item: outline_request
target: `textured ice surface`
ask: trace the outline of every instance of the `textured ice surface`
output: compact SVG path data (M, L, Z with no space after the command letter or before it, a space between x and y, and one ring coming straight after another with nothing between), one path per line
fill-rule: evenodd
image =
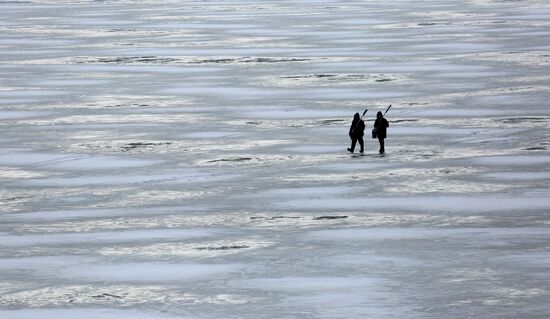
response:
M546 318L550 312L550 191L550 112L547 103L550 98L550 3L542 0L341 1L309 0L287 1L64 1L34 0L0 2L0 318L213 318L266 319L327 318ZM365 154L349 154L348 129L354 113L366 110ZM378 142L369 135L376 114L392 104L385 156L378 156Z

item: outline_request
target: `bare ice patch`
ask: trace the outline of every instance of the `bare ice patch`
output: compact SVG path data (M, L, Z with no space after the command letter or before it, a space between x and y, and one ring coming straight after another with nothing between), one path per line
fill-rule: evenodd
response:
M398 256L393 255L389 256L377 255L367 253L363 254L357 254L341 255L333 257L329 257L327 261L334 264L348 266L370 267L374 268L378 267L382 267L386 269L396 269L409 268L422 267L423 261L415 258ZM326 233L320 232L316 232L309 234L316 239L324 240L345 238L345 236L340 237L338 234L330 233ZM385 236L375 237L377 236L372 236L372 238L378 238L382 240L386 240ZM389 229L391 234L397 231ZM358 240L362 240L364 237L360 235ZM353 235L358 233L354 230L352 230ZM380 235L377 231L376 233Z
M242 112L242 116L246 118L263 119L297 119L338 118L345 118L349 117L349 112L342 110L311 110L296 108L289 109L273 108L260 108L256 107L253 109L245 109L239 108L239 111Z
M119 263L121 264L99 265L90 265L81 269L72 268L65 271L62 276L79 280L98 282L108 281L113 282L129 282L144 283L163 282L188 281L208 279L221 275L227 275L238 270L241 266L234 264L190 264L168 263Z
M273 203L272 206L282 209L305 210L321 210L325 211L330 210L363 210L367 211L378 210L400 210L426 212L460 212L464 213L481 212L489 212L518 210L527 210L550 209L550 198L543 196L534 196L530 195L520 196L481 195L473 196L456 196L445 195L441 196L407 196L403 197L343 198L333 196L304 201L303 198Z
M485 173L480 175L481 177L491 179L503 181L533 181L550 180L550 172L544 171L528 171L524 172L514 171L508 172L501 172Z
M420 135L439 136L445 135L448 136L460 136L471 135L479 131L479 129L473 128L454 128L431 126L396 126L389 128L389 134L397 136L416 136Z
M104 85L112 82L106 80L84 79L43 79L37 80L34 84L39 85L45 87L75 87L86 86L90 87L98 85Z
M190 171L183 171L179 170L169 174L134 174L128 175L124 174L118 175L114 174L104 175L91 175L75 177L61 178L53 178L31 179L25 181L25 185L40 186L65 187L71 187L91 185L111 185L140 184L144 183L151 184L179 184L200 183L224 180L232 177L230 175L218 176L212 174L199 172L194 170Z
M73 210L69 209L65 210L46 210L3 215L2 218L8 220L42 221L67 220L80 220L104 218L130 217L143 216L160 215L186 212L193 211L201 211L202 209L197 207L187 206L186 207L168 208L161 209L157 208L150 209L144 208L122 208L100 209L77 209Z
M121 168L134 168L152 165L160 162L158 161L123 158L122 157L90 155L84 154L71 154L41 153L16 150L4 149L0 157L0 165L37 168L46 168L60 170L87 170Z
M375 170L375 171L379 170L388 169L396 166L393 164L385 162L381 162L369 163L366 165L362 162L358 163L338 163L326 164L318 165L317 168L323 170L348 173L351 172L362 172L366 170L368 171Z
M56 308L54 309L44 308L38 309L0 310L0 317L12 319L34 319L38 318L45 319L117 319L125 318L140 319L182 319L185 317L177 316L170 316L165 314L142 312L134 310L113 309L101 308Z
M501 109L494 108L476 109L462 107L464 108L426 108L404 110L400 111L400 115L415 118L468 118L491 117L500 117L503 113ZM506 114L510 116L513 115L523 115L524 117L526 110L506 110Z
M312 313L317 318L342 318L347 317L354 318L387 317L389 314L383 305L394 304L397 308L401 304L397 294L392 293L393 282L384 278L357 276L324 276L266 278L246 280L235 284L242 288L265 291L271 294L279 294L281 298L279 305L294 313ZM383 312L385 316L380 316Z
M336 195L349 194L353 188L344 186L340 186L338 187L308 187L284 188L268 190L262 192L258 195L270 197L293 197L298 196L319 197L323 197L329 195Z
M502 156L489 156L485 157L473 158L472 160L476 163L489 166L505 166L509 167L518 166L548 165L550 165L550 156L546 155L506 155Z
M494 228L487 228L481 227L475 228L471 227L467 228L433 228L419 227L415 228L407 227L374 227L372 228L355 228L337 229L313 231L308 234L309 239L317 241L388 241L393 240L397 241L408 240L448 240L452 238L456 239L460 238L463 241L473 241L484 242L485 244L494 243L504 243L508 240L517 240L523 237L530 237L534 236L543 237L550 237L550 233L547 228L543 227Z
M96 244L101 245L114 243L164 241L183 240L211 236L215 232L199 229L152 229L148 230L136 230L104 232L84 232L68 233L46 234L18 235L2 235L0 232L0 246L11 247L38 246L47 245L69 245Z
M163 89L161 93L167 94L188 96L211 97L225 98L249 100L249 99L262 98L266 98L275 96L282 94L276 90L272 90L248 87L205 87L195 86L181 87L182 86L168 89Z
M0 100L3 99L9 100L11 98L26 98L30 97L33 98L37 98L41 97L41 98L58 96L66 94L68 92L62 91L45 90L31 89L24 90L22 89L15 90L0 90Z
M503 256L493 258L493 260L499 263L504 263L511 266L520 266L529 268L534 269L543 269L550 270L550 252L546 251L533 251L531 252L524 252L516 254L511 254Z
M186 133L182 136L187 138L196 139L215 139L233 137L238 136L243 134L242 132L220 131L198 131L200 132L196 132Z
M4 274L13 273L22 273L43 278L58 279L68 279L80 282L117 282L148 283L202 280L218 276L225 276L239 270L242 266L238 264L201 264L157 262L108 262L104 259L100 259L88 257L58 256L49 256L45 257L0 258L0 269Z
M17 111L13 110L15 111L0 111L0 121L13 120L23 119L30 118L47 115L48 113L44 112L34 111Z
M307 292L316 293L320 291L334 291L332 290L346 291L358 289L368 289L379 285L385 281L373 278L357 277L359 278L349 277L283 277L281 278L267 278L255 279L239 282L239 286L261 290L287 292L294 293L302 293Z
M345 147L341 145L302 145L304 146L299 146L283 148L287 151L299 153L318 153L322 154L329 153L333 153L342 152L342 150L345 150Z

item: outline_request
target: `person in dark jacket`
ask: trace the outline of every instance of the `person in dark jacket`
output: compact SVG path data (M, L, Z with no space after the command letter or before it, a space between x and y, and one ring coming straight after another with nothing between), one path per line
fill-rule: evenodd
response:
M353 153L357 142L359 142L360 148L360 153L364 153L364 142L363 138L364 134L365 126L364 122L360 117L359 113L355 113L354 118L351 124L349 131L349 135L352 141L351 147L346 149L350 152Z
M388 121L384 118L382 112L379 111L377 114L377 118L374 123L374 130L378 139L380 146L379 152L380 154L384 154L385 153L384 140L386 138L387 134L387 129L389 125Z

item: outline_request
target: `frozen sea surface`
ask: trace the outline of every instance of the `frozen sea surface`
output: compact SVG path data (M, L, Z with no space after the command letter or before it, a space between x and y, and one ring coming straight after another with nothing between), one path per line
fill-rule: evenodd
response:
M550 2L542 0L335 1L313 0L285 1L30 1L0 1L0 318L18 319L37 318L167 318L282 318L550 318L550 75ZM391 124L384 157L377 156L377 141L367 138L365 155L349 154L348 126L354 113L370 108L365 117L368 133L377 112L393 104L387 116Z

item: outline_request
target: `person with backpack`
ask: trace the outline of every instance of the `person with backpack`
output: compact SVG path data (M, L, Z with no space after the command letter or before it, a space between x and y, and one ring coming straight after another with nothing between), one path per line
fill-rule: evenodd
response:
M377 114L377 118L374 123L373 136L373 138L377 137L380 145L379 154L383 154L385 153L385 149L384 140L386 138L387 134L387 129L389 125L388 121L384 118L383 113L379 111Z
M360 153L364 153L364 141L363 139L365 127L364 121L360 117L359 113L355 113L354 118L351 124L349 131L349 135L352 141L351 147L346 149L350 152L353 153L357 142L359 142L360 148Z

